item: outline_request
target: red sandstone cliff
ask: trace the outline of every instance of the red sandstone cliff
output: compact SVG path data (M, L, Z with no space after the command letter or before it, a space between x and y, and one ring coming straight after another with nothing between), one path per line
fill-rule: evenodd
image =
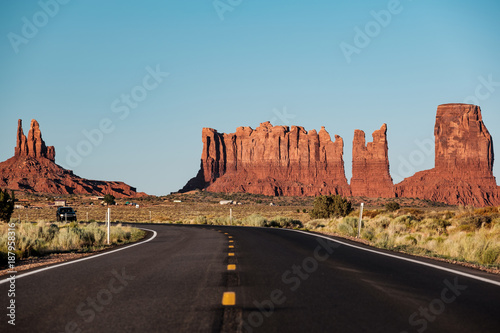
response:
M382 197L389 198L395 196L392 179L389 172L388 146L387 137L387 126L385 123L381 128L373 133L373 141L365 145L365 133L359 129L355 131L353 143L351 188L353 196Z
M61 167L55 163L55 150L53 146L46 147L38 123L35 119L31 121L30 129L27 137L23 134L22 121L18 120L17 141L14 157L0 163L0 187L16 190L31 192L58 194L85 194L98 195L111 194L117 197L143 196L145 193L137 193L136 189L122 182L116 182L89 180L81 178L73 174L72 172Z
M447 104L438 106L435 127L435 168L419 172L396 185L396 195L403 197L415 197L454 204L482 206L500 204L500 199L493 171L493 165L494 159L492 138L483 122L480 108L478 106L463 104Z
M244 192L271 195L303 195L336 194L375 197L412 197L447 203L479 206L500 205L500 194L493 173L494 156L492 139L482 120L481 111L478 106L462 104L447 104L438 106L435 129L436 146L435 151L436 160L434 169L420 172L394 186L389 171L387 133L387 125L373 133L373 141L366 144L364 132L356 130L353 143L353 176L348 186L344 171L342 138L336 136L334 143L323 127L318 134L314 129L308 132L301 127L272 126L268 121L254 130L249 127L240 127L234 134L225 134L206 128L202 131L203 149L200 170L195 178L191 179L181 191L200 189L216 192Z
M269 122L265 122L254 130L249 127L239 127L233 134L225 134L206 128L202 130L203 150L200 171L196 177L189 181L182 191L187 191L197 188L206 188L210 191L217 192L242 192L271 195L306 195L333 194L350 195L350 189L345 176L343 157L343 139L336 135L334 143L324 127L318 132L312 130L308 132L303 127L272 126Z

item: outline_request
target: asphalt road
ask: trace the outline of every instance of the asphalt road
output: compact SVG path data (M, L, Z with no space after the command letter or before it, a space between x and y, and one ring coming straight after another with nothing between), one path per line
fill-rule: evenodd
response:
M426 260L421 264L412 262L415 258L404 256L393 257L393 253L370 249L341 240L340 243L297 231L240 227L153 225L142 226L157 232L156 238L138 245L107 254L23 276L20 272L15 284L16 326L7 324L9 282L0 284L1 315L0 332L270 332L500 332L500 277L457 266ZM221 305L225 292L234 292L236 305Z

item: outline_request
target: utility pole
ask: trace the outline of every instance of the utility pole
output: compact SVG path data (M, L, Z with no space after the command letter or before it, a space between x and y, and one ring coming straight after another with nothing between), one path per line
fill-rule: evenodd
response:
M364 203L361 203L360 211L360 215L358 225L358 231L357 238L360 238L361 227L363 214Z
M109 246L110 242L110 208L108 208L107 211L107 243Z

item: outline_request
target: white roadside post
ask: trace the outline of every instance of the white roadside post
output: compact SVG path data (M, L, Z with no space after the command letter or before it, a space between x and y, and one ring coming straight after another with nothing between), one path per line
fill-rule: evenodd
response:
M150 224L152 221L152 213L153 212L149 211L149 215L150 215L149 220Z
M108 206L107 213L107 243L109 246L110 242L110 209Z
M360 215L358 225L358 231L357 238L360 238L360 236L362 220L364 205L364 203L361 203L360 211Z
M86 212L86 218L88 224L89 221L88 212Z
M230 225L232 225L232 208L230 208Z

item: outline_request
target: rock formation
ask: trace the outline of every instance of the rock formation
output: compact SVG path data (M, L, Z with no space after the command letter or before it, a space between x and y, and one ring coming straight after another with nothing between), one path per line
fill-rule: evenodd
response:
M53 146L47 147L42 137L38 122L34 118L31 122L28 138L24 135L22 127L22 121L21 119L18 120L17 139L17 144L15 150L15 156L19 157L22 156L34 158L46 158L52 161L55 161L55 150Z
M500 199L496 182L493 172L494 155L492 138L483 122L480 108L474 105L462 104L447 104L438 106L435 127L435 168L419 172L403 181L396 186L396 195L404 197L415 197L457 205L457 204L480 206L500 204Z
M387 126L385 123L381 128L373 133L373 142L365 143L365 133L360 130L355 130L353 145L353 151L351 187L353 196L381 197L389 198L395 196L392 179L389 172L388 148L387 135Z
M84 179L74 175L72 171L64 169L55 163L55 150L53 146L46 146L41 133L38 122L32 119L28 137L24 135L22 127L22 121L18 120L17 141L14 156L6 161L0 163L0 187L16 190L31 192L58 194L85 194L98 195L111 194L117 197L143 196L145 193L137 193L136 189L122 182L114 182L90 180Z
M202 132L203 149L200 170L197 176L188 182L182 191L187 191L199 188L206 188L210 191L217 192L244 192L269 195L283 195L287 196L302 195L337 194L350 195L350 189L345 176L343 157L343 139L336 135L334 143L324 127L318 132L312 130L308 132L302 127L273 126L268 122L264 122L254 130L249 127L239 127L235 133L229 134L218 133L215 129L204 128Z
M385 124L373 134L373 141L366 144L364 131L356 130L353 143L352 184L347 184L344 170L342 137L336 136L333 142L324 127L317 133L314 129L308 132L301 127L272 126L268 121L254 130L249 127L239 127L234 134L219 133L213 129L205 128L202 133L203 149L200 170L195 178L191 179L181 191L204 189L214 192L244 192L271 195L305 195L336 194L372 197L410 197L442 202L455 205L459 204L479 206L500 205L500 193L493 175L493 163L494 159L492 139L482 120L481 111L478 106L463 104L447 104L438 106L435 129L435 168L417 173L394 186L389 171L387 129Z

